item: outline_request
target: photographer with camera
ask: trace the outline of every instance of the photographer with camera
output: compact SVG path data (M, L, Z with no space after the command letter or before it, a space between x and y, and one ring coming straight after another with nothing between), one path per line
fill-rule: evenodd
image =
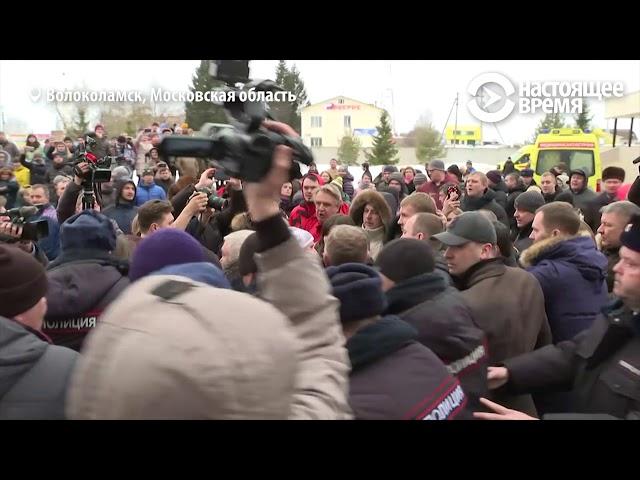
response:
M48 227L48 235L38 241L38 247L42 249L44 253L50 261L54 260L58 255L60 250L59 239L59 223L57 217L56 209L50 203L50 194L48 186L40 184L36 184L31 187L30 197L30 201L32 205L37 207L38 213L28 220L33 221L46 220Z
M203 172L197 184L189 185L173 197L171 201L176 213L182 215L185 204L198 192L207 199L206 208L193 214L185 229L204 246L220 257L224 237L231 233L231 222L236 215L247 211L247 206L242 190L242 183L239 179L231 178L227 181L227 190L230 196L226 201L213 192L215 168L209 168Z
M23 225L12 222L11 217L4 215L8 212L0 213L0 244L13 245L30 255L44 267L48 265L49 261L41 248L37 246L37 243L31 240L25 240L23 235L24 227Z

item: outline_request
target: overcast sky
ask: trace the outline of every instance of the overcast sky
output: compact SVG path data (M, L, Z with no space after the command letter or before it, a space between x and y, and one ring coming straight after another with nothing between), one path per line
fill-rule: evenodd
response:
M442 130L458 92L460 99L457 115L458 124L477 123L465 107L469 97L466 92L469 82L476 76L485 72L499 72L516 83L527 80L534 81L578 80L591 81L620 81L625 85L625 94L640 90L640 61L493 61L489 60L459 61L378 61L290 60L287 64L296 64L305 83L309 99L313 104L340 94L387 108L392 115L397 133L407 132L413 127L420 116L428 112L435 126ZM35 89L69 89L83 85L92 90L139 90L149 92L152 86L175 91L187 91L199 60L187 61L0 61L0 109L6 122L16 119L21 120L35 133L46 133L56 127L56 114L42 99L34 103L29 94ZM484 140L503 140L507 143L521 142L529 137L542 115L525 115L516 113L496 126L484 124ZM259 60L251 62L251 77L273 79L277 61ZM595 126L612 128L614 122L604 120L604 101L590 100ZM628 128L630 120L620 120L617 128ZM454 124L455 108L448 123Z

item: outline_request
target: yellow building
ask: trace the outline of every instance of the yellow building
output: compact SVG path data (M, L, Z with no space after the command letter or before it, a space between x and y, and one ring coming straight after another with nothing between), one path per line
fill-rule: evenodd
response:
M383 109L343 96L339 96L303 108L301 112L301 134L304 144L311 147L339 147L342 137L346 135L352 135L358 138L362 148L371 148Z
M445 130L445 137L447 145L482 145L482 127L477 125L458 125L457 127L451 126L447 126Z

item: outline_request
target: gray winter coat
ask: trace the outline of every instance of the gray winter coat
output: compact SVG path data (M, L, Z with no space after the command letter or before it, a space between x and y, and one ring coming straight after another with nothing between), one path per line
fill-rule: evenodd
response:
M64 419L65 395L70 374L79 354L67 348L51 345L42 339L33 331L12 320L0 316L0 420L11 419L40 419Z

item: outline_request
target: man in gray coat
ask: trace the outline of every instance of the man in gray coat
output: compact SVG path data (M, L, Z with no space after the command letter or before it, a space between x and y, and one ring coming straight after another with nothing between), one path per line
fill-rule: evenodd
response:
M47 290L47 280L44 268L36 259L14 246L0 245L0 366L0 419L64 419L65 398L68 380L78 354L66 348L51 345L51 341L41 331L47 306L45 295Z

